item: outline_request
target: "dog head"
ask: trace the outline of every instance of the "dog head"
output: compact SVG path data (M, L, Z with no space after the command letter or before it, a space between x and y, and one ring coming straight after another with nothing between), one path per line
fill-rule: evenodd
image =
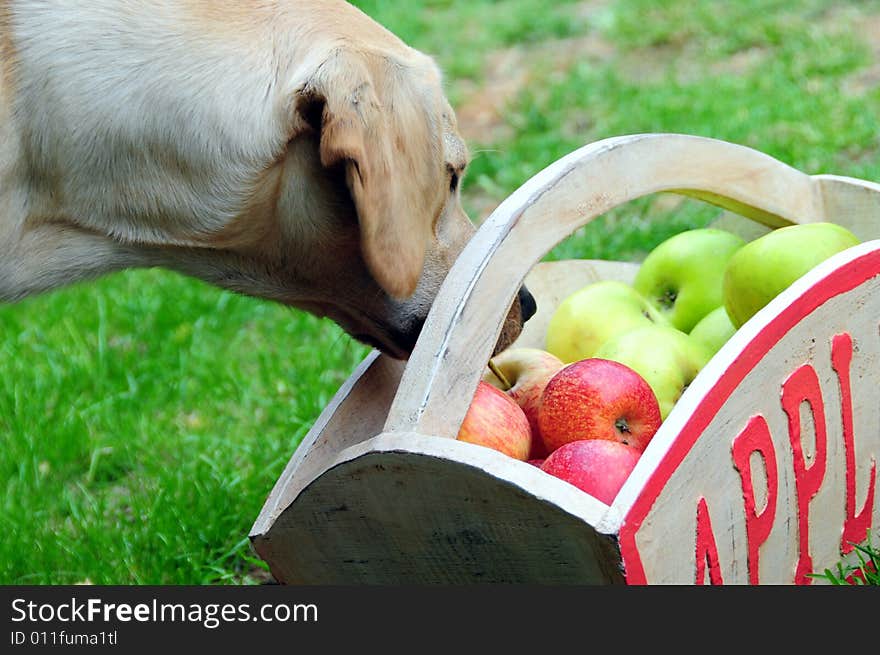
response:
M439 71L429 58L407 48L406 60L388 54L340 49L331 54L296 91L293 104L294 132L285 156L276 213L280 232L278 242L293 278L289 287L297 291L288 302L313 313L331 318L357 339L401 359L411 352L442 281L476 228L461 207L459 185L468 163L468 151L458 131L454 112L445 98ZM510 308L495 351L503 349L516 338L524 321L535 312L535 302L524 287Z

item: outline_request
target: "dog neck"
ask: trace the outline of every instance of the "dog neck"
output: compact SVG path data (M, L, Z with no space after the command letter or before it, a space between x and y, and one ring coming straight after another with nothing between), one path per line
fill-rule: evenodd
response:
M286 106L279 100L294 69L274 62L272 49L255 50L246 65L249 74L240 76L242 49L225 45L244 36L228 25L221 35L222 15L203 32L200 28L211 16L189 15L199 4L138 3L122 14L113 1L98 0L90 3L58 4L53 22L41 21L36 5L0 3L0 300L9 301L124 268L168 264L163 249L196 248L223 249L240 243L248 225L247 238L263 238L252 219L266 214L271 177L265 168L286 145ZM192 51L175 52L186 44L169 37L184 26L213 45ZM127 43L127 32L152 31L155 39L174 45L164 50L138 51L149 39ZM248 29L265 31L245 38L257 44L272 40L272 20L242 21ZM192 69L178 65L195 51L203 60L196 65L207 73L196 82L187 77ZM117 71L118 78L109 86L101 73L104 69ZM102 39L98 50L85 33ZM292 61L307 61L288 48ZM235 14L237 2L222 6ZM132 23L104 25L107 20Z

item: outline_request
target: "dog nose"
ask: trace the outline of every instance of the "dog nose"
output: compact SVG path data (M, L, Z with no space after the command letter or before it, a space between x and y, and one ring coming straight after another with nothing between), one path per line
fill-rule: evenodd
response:
M537 307L536 300L524 284L518 292L518 296L520 304L523 324L527 321L536 313Z

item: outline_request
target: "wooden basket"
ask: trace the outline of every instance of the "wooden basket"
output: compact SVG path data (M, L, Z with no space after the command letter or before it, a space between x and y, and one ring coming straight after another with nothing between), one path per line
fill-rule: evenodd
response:
M753 149L717 140L678 134L645 134L613 138L586 145L541 171L505 200L482 225L448 274L409 362L403 363L372 351L346 381L299 446L271 492L251 531L252 544L279 582L303 584L399 584L505 582L552 584L810 583L868 539L880 520L876 465L880 442L880 240L880 185L833 175L807 175ZM809 272L745 324L700 373L678 401L610 506L529 464L455 438L515 294L524 281L537 299L539 309L516 343L541 347L548 318L561 299L592 280L633 278L635 263L579 260L540 262L547 252L579 228L617 205L655 192L675 192L717 204L759 231L794 223L832 221L850 228L864 242L835 256Z

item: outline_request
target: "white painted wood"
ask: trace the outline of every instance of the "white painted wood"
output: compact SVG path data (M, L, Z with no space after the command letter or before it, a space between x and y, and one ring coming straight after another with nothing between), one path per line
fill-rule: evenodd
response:
M628 557L628 581L641 569L648 582L692 582L694 578L694 498L705 496L710 505L725 581L742 582L744 573L742 521L733 516L743 493L730 469L730 445L711 443L729 437L729 430L779 395L780 376L824 352L807 344L815 331L851 328L871 364L859 363L861 377L880 369L880 344L868 345L869 334L878 337L873 293L849 295L830 304L831 315L804 315L804 324L759 362L738 397L732 396L659 493L656 511L637 526L630 520L680 446L679 438L690 417L705 411L709 390L742 359L761 328L784 314L799 292L795 287L744 326L701 373L676 406L611 508L529 465L454 439L511 301L523 280L537 298L538 312L516 342L541 347L549 315L561 299L589 281L609 278L631 280L636 268L633 263L588 261L539 262L545 253L577 229L613 207L646 194L670 190L710 201L728 210L721 222L755 235L784 224L829 220L846 225L864 240L880 237L880 187L870 182L827 175L811 177L752 149L700 137L651 133L610 139L585 146L542 171L516 191L486 220L454 266L440 292L412 358L405 365L372 353L334 397L287 466L251 530L252 543L280 581L301 583L535 581L621 582ZM829 470L830 491L817 494L814 536L823 563L832 557L835 537L822 521L840 508L840 448ZM771 568L783 571L792 554L790 478L784 478L789 491L776 519L790 528L774 528L760 572L769 582ZM857 426L871 425L876 440L880 398L861 398ZM842 256L811 276L831 274L850 260ZM859 437L858 452L876 452L872 442ZM774 444L780 434L778 407L772 417ZM859 459L857 476L864 487L867 460ZM828 366L821 370L823 392L829 380ZM880 379L860 386L873 392ZM780 470L792 467L780 454ZM825 400L833 407L833 392Z
M813 179L822 200L824 220L840 224L850 229L863 241L880 237L880 184L844 176L828 175L816 175Z
M614 584L623 582L613 538L600 532L610 508L596 499L526 463L513 460L493 450L463 442L413 434L385 434L342 451L324 474L305 486L296 502L277 518L270 531L252 536L255 549L269 563L275 577L288 583L307 584L404 584L491 582Z

